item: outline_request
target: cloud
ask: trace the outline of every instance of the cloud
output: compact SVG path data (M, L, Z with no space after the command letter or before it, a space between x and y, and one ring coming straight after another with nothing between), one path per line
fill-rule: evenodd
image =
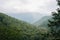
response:
M33 20L37 20L40 19L42 16L45 16L45 15L50 15L52 11L55 11L56 8L57 8L57 3L56 0L0 0L0 12L3 12L3 13L9 14L9 15L16 17L16 18L19 18L20 17L21 19L24 19L26 21L26 20L29 21L30 20L33 21L31 20L31 17ZM17 17L17 15L20 15ZM25 15L25 16L22 16ZM22 17L25 17L25 18ZM28 16L30 16L28 17ZM26 16L27 15L27 16ZM30 18L30 19L29 19Z
M28 12L37 12L41 13L46 14L50 13L51 11L56 9L56 1L54 0L0 0L0 11L2 12L11 13L15 13Z

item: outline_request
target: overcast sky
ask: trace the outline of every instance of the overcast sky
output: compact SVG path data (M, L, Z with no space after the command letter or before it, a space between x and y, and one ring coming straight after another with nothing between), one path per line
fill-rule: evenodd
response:
M56 0L0 0L0 12L5 12L5 13L9 13L12 14L12 13L18 14L18 13L21 14L21 13L32 12L31 14L32 14L34 17L37 17L39 14L43 14L43 15L50 15L52 11L54 11L57 8L57 3L56 3ZM33 12L35 12L33 13ZM34 15L35 15L35 16ZM37 15L37 16L36 16Z
M41 13L46 14L50 13L53 9L53 12L56 8L56 0L0 0L0 11L10 13L8 12L15 13L28 12L37 12Z

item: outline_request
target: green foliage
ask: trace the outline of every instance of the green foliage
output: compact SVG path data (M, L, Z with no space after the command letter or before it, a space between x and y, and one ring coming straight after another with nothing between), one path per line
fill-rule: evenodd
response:
M57 0L58 3L57 3L60 7L60 0Z
M0 27L0 40L15 40L20 39L19 36L19 32L18 31L11 28L4 27Z
M52 20L49 20L49 24L48 25L50 28L51 29L49 35L52 39L50 40L54 39L55 40L60 39L60 7L59 9L58 7L57 12L51 12L53 13L52 16L53 16L52 19L54 20L50 21ZM60 5L60 1L58 1L58 5Z
M0 13L0 40L40 40L47 39L43 36L48 33L43 32L46 31L42 29L41 31L40 28L37 27L24 21L20 20L14 18L9 16L2 13ZM42 32L42 30L43 30L43 31Z

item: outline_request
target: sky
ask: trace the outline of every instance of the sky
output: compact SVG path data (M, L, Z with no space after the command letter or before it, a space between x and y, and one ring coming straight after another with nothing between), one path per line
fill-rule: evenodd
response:
M24 20L27 20L27 21L32 20L27 18L31 18L35 20L38 19L44 15L51 15L51 12L56 10L57 7L57 3L56 0L0 0L0 12L2 12L5 13L11 16L17 17L16 18L20 18ZM22 18L23 17L22 15L24 15L25 18ZM18 16L18 15L20 15ZM26 18L26 19L25 19Z

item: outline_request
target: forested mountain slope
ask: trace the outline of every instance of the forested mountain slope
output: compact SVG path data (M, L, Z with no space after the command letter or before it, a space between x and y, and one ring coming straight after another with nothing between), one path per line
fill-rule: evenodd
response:
M5 14L1 13L0 14L0 40L38 40L43 39L43 35L41 35L45 33L45 35L47 31L43 30L39 30L41 29L31 24L21 20L16 19ZM45 31L45 32L44 33L44 31Z
M34 23L36 25L40 27L46 27L44 28L48 27L48 22L49 24L48 20L52 20L52 16L45 16L43 17L39 20Z

